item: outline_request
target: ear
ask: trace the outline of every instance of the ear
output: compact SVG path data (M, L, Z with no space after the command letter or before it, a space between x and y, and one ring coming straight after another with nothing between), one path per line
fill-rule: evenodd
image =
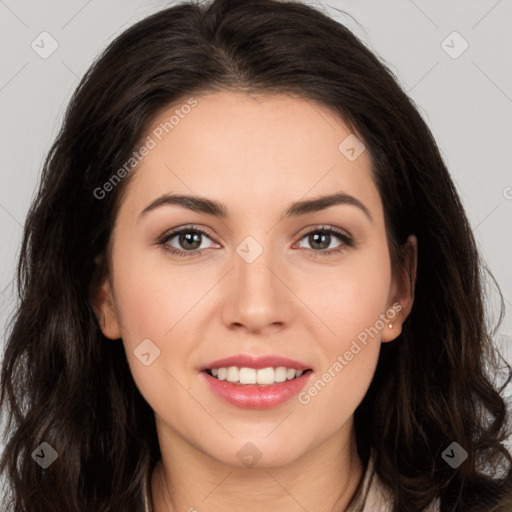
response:
M115 340L121 338L121 332L120 323L118 319L118 315L115 308L114 299L109 278L107 275L97 288L92 299L92 304L101 329L104 335L108 338Z
M413 305L416 280L418 248L417 248L417 237L411 234L401 249L402 253L403 265L399 272L399 275L394 276L391 288L388 307L386 314L387 321L382 333L381 342L387 342L396 339L402 331L402 325L410 313Z

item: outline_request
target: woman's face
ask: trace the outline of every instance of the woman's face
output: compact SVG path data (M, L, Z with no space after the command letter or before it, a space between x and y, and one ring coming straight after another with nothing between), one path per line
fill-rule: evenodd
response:
M148 150L135 169L127 187L112 235L111 274L100 290L98 301L103 333L111 339L122 338L133 377L143 396L155 412L160 437L178 440L226 464L241 466L252 460L263 466L279 466L292 462L334 436L348 436L354 412L369 387L377 363L381 341L394 340L410 307L409 298L392 275L381 199L371 176L369 154L341 120L320 105L287 96L250 96L239 93L219 92L187 98L165 111L153 123L144 142ZM244 367L243 378L282 378L283 370L258 372L250 359L212 365L215 361L240 355L291 359L263 361L261 367L308 368L298 379L266 385L233 383L218 380L202 370L213 367ZM202 209L203 199L223 205L223 216ZM306 204L314 199L339 193L340 201ZM171 195L192 197L179 204L158 199ZM227 379L236 379L237 370L227 370ZM186 226L181 236L170 232Z

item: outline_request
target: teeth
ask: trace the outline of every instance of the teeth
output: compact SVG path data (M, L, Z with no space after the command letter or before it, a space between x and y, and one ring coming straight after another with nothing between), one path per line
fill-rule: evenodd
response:
M240 368L238 371L238 376L237 380L242 384L256 384L257 382L257 371L256 369L248 368ZM231 380L231 382L235 382L237 381Z
M296 370L292 368L280 367L275 368L269 367L261 369L256 369L252 368L231 366L232 367L211 369L211 374L219 380L225 380L232 383L245 384L251 384L268 385L281 382L299 377L303 374L303 370Z
M229 382L235 382L239 381L239 369L236 367L228 367L227 370L226 380Z

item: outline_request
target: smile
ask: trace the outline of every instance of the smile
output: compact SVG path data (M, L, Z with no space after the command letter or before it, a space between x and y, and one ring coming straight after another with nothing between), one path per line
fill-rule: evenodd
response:
M252 409L268 409L278 407L299 393L306 385L313 373L311 369L303 371L284 367L256 369L252 368L222 367L221 368L201 371L199 375L205 382L209 390L216 396L226 402L239 408ZM225 370L226 376L236 380L232 382L226 379L222 380L218 377L223 375ZM262 383L258 383L258 372L264 370L261 374ZM284 371L285 380L279 381L283 376ZM248 379L252 383L243 383ZM215 370L217 376L212 375ZM256 378L256 383L252 382Z
M275 368L271 367L258 369L247 367L230 366L229 367L214 368L206 371L213 377L219 380L241 385L257 384L260 385L271 385L277 383L285 382L300 377L306 371L312 370L297 370L293 368L288 368L281 366Z

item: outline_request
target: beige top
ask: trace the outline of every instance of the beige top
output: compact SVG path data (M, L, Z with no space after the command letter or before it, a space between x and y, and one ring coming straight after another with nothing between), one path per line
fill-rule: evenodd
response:
M358 495L357 499L347 508L345 512L391 512L392 506L392 498L388 490L384 486L377 475L375 474L374 461L372 456L370 456L367 468L362 480L361 491ZM144 501L144 512L152 512L150 505L150 498L148 490L150 486L151 479L148 474L148 478L145 482L145 485L143 497ZM434 502L422 512L439 512L439 506Z
M370 456L366 472L364 476L361 491L354 503L347 508L345 512L391 512L392 508L393 500L391 493L383 484L378 476L375 472L374 463L374 458ZM434 501L427 507L422 512L439 512L439 505Z

